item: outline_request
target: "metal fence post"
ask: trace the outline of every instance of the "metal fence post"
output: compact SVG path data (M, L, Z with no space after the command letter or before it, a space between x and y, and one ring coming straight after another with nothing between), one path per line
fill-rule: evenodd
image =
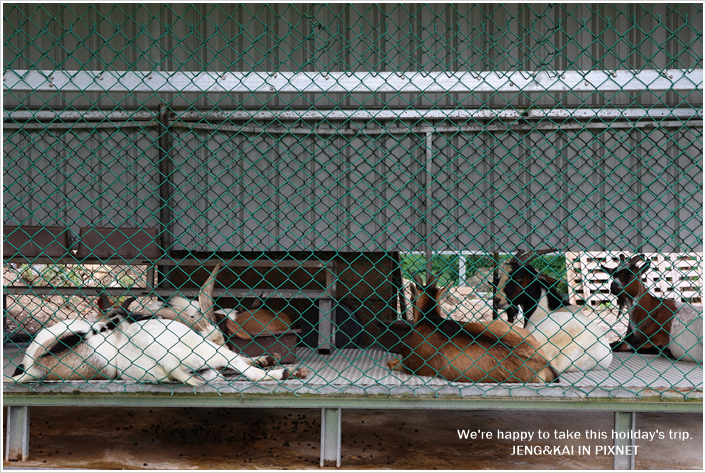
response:
M431 235L433 231L433 227L431 221L431 213L433 202L433 197L431 187L433 181L432 166L433 152L432 148L433 144L433 134L428 132L425 139L426 151L425 174L425 233L424 237L426 265L426 276L425 285L429 282L433 276L433 266L432 262L433 256L433 251L431 239Z
M8 461L24 461L28 460L29 454L29 407L25 406L7 406L7 429L6 450L5 459Z
M335 461L338 469L341 465L341 409L322 408L321 423L321 447L320 466L324 467L326 461Z
M636 412L615 412L614 417L614 430L616 437L613 443L617 450L614 454L613 469L620 470L635 470L635 443L634 434L636 422ZM621 439L619 434L624 434L625 438ZM619 447L622 451L618 452Z
M160 229L159 243L165 254L168 254L172 244L171 229L173 213L171 174L172 169L170 155L170 151L171 141L169 135L169 119L166 115L171 112L164 104L160 104L158 108L158 149L159 189L160 209L159 213ZM157 285L162 286L168 284L168 276L167 272L169 268L165 266L161 266L157 268L158 278Z

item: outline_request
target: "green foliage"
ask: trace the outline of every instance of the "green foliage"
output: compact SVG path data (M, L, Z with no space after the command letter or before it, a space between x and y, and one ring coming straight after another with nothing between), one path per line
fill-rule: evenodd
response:
M559 255L539 256L530 263L539 273L547 275L558 280L556 288L560 293L567 294L568 290L567 277L566 260L565 255Z
M560 293L568 293L566 262L563 255L539 256L530 264L540 272L558 280L557 288ZM432 259L432 273L441 275L438 284L445 286L457 286L459 282L458 274L459 270L459 256L453 255L434 255ZM424 280L426 258L422 255L407 255L401 257L401 265L403 278L411 280L416 273L421 273ZM466 280L469 280L478 273L480 269L493 269L495 264L492 256L480 255L471 255L466 257ZM512 256L508 255L500 258L501 263Z
M458 264L459 260L458 256L452 255L436 255L432 257L432 273L440 275L437 284L443 286L454 286L458 285ZM403 278L411 280L413 279L414 274L420 273L424 281L426 277L425 272L426 258L422 255L407 255L401 257L401 266Z

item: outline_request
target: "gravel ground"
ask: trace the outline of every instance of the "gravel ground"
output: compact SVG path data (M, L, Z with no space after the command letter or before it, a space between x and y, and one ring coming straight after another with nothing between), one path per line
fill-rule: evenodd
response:
M147 266L135 266L67 265L62 266L63 272L59 273L47 265L20 266L9 264L3 266L3 286L16 286L33 285L38 287L61 286L90 288L98 286L109 287L126 287L131 283L145 288ZM11 333L17 331L21 333L34 334L44 325L53 325L56 321L79 317L89 317L97 314L97 297L93 295L83 296L71 296L54 295L50 296L7 296L6 321L6 332ZM94 291L88 288L85 293L89 294Z

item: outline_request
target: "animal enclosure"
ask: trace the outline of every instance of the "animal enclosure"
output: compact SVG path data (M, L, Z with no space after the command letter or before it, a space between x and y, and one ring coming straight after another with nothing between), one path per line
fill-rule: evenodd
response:
M4 4L3 93L4 395L15 406L68 401L79 390L120 404L132 402L121 394L149 394L157 406L168 392L195 406L218 395L275 404L297 403L302 394L355 399L380 407L386 401L365 396L393 394L434 405L437 398L460 399L471 409L477 400L527 398L531 403L620 398L654 403L652 410L703 397L703 364L669 355L666 344L649 353L622 351L595 368L561 371L524 351L536 341L520 315L535 309L519 305L513 322L493 304L501 274L519 250L555 250L531 262L542 274L546 294L582 306L572 320L589 320L601 344L617 343L635 330L605 274L597 279L582 271L644 254L654 259L645 287L654 295L690 305L703 303L703 34L701 5L579 4L186 5ZM179 369L167 367L168 350L147 377L113 374L96 380L75 367L75 376L57 380L40 367L43 357L75 357L100 336L118 345L115 356L131 367L152 353L148 342L141 356L121 353L121 339L147 333L160 343L172 332L154 315L157 307L201 324L188 334L237 339L253 369L275 374L261 380L228 372L230 365L187 364L186 357L206 356L198 349L178 356ZM443 366L469 354L448 351L460 332L467 345L488 353L498 370L516 370L508 360L530 359L545 375L506 382L450 376L414 347L431 346ZM438 274L437 284L447 289L432 308L419 307L422 288ZM413 312L436 321L434 334L419 342ZM33 359L26 354L53 327L67 327ZM97 318L126 302L127 312L104 326ZM211 342L225 360L241 352L230 344ZM424 358L437 374L412 367L414 357ZM694 334L694 348L702 347L702 334Z

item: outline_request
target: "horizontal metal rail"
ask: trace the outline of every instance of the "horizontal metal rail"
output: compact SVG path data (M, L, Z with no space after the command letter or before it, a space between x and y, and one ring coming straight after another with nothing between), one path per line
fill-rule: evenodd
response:
M291 93L420 93L565 92L603 92L684 91L703 90L703 69L685 70L680 69L631 71L627 70L606 71L504 72L406 72L355 73L333 72L195 72L145 71L77 71L55 70L9 70L4 70L3 89L15 92L102 92L217 93L264 93L268 94Z
M683 412L700 413L703 409L703 401L648 401L620 400L614 399L602 400L548 400L536 398L497 399L485 398L465 398L461 399L410 397L339 396L247 395L227 395L183 394L157 395L153 393L120 395L100 394L83 395L63 394L42 395L30 394L15 394L3 392L3 403L7 406L97 406L116 407L120 406L135 407L232 407L255 408L319 408L323 406L330 408L353 409L425 409L448 410L550 410L573 411L625 411L648 412Z
M551 123L521 124L510 125L500 124L458 126L445 126L433 127L427 126L406 128L402 127L386 128L340 128L268 127L225 125L198 123L175 122L170 125L171 128L180 128L194 130L258 134L326 135L372 135L418 134L439 133L453 133L464 132L471 133L517 131L550 131L554 130L615 129L683 128L682 127L703 128L703 120L693 120L688 122L675 121L645 122L588 123L588 124L577 123L555 124Z
M103 287L71 287L3 286L5 294L16 296L27 295L61 295L68 296L93 295L96 291L105 293L112 296L120 296L142 297L153 296L168 297L176 293L186 297L196 297L203 292L198 288L165 289L159 288L125 288ZM214 297L224 297L242 298L255 296L294 299L306 299L310 300L323 299L330 299L334 297L329 291L323 290L275 289L216 289L212 292Z
M656 120L675 119L685 120L696 119L703 119L703 109L654 107L648 109L638 108L616 109L571 108L554 109L536 108L523 110L493 109L439 109L341 110L291 110L257 111L221 109L215 112L210 108L200 111L191 109L187 111L174 110L167 115L168 120L191 121L255 120L306 121L325 120L329 121L358 120L413 120L417 119L432 120L542 120L546 119L557 120L633 120L652 119ZM142 110L109 112L91 111L31 111L23 110L9 112L5 110L2 115L5 120L24 121L60 121L64 122L77 121L132 121L138 123L149 122L157 118L157 113Z
M648 122L572 123L553 124L551 123L503 125L476 125L461 127L419 127L407 128L399 127L386 129L380 128L348 128L344 129L324 128L265 128L249 126L225 125L218 126L214 124L174 122L170 126L180 128L190 128L211 131L232 131L246 133L301 134L331 135L335 134L352 135L362 135L403 134L414 133L425 134L429 133L476 132L487 130L495 131L552 130L593 129L614 129L677 128L687 127L692 128L703 128L703 120L692 120L687 122L675 121ZM143 124L136 124L132 122L117 122L96 124L86 123L53 123L49 124L35 123L3 123L3 129L10 130L57 130L96 129L153 128L158 126L158 122L154 121Z
M418 119L431 120L515 120L519 119L534 120L552 119L563 120L567 119L584 120L598 119L607 120L625 119L629 120L674 118L683 119L703 118L703 109L676 109L662 108L640 109L598 109L583 108L579 109L529 109L525 110L487 109L448 110L440 109L426 110L422 109L362 110L306 111L291 110L283 111L234 111L222 110L218 112L200 112L196 111L174 112L169 116L169 120L278 120L282 121L295 120L327 120L331 121L352 120L414 120Z
M91 264L116 265L154 265L177 266L214 266L220 262L225 267L277 267L290 268L294 267L315 268L332 267L330 263L318 261L278 260L236 260L181 258L150 260L140 258L128 260L119 258L109 259L84 258L68 257L55 259L46 257L31 257L13 256L9 258L3 258L3 263L36 264L74 264L78 265Z

